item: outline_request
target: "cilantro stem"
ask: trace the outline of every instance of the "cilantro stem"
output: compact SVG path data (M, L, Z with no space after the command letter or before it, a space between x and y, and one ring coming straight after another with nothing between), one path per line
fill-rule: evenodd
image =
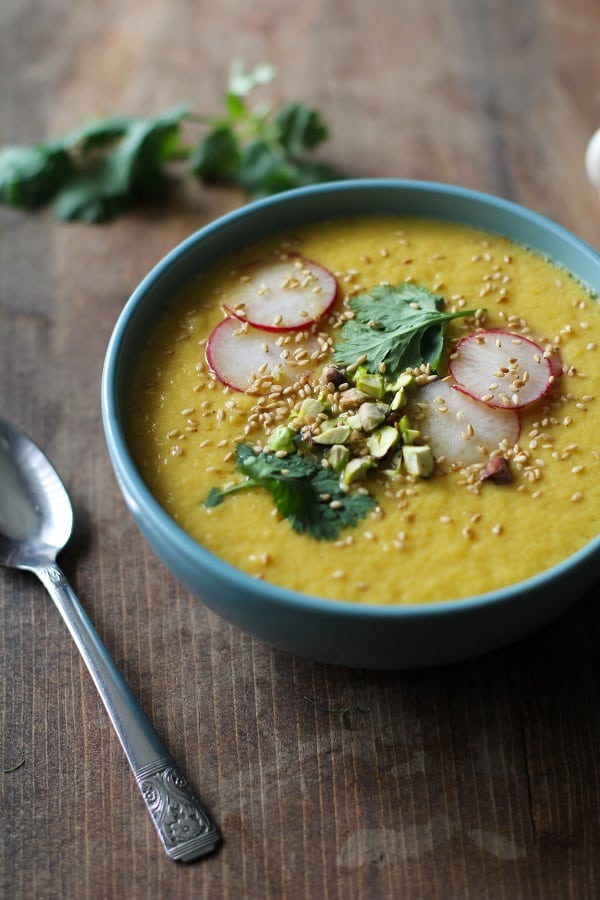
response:
M220 505L227 496L248 488L259 486L259 482L249 478L247 480L231 486L222 489L214 487L210 490L203 504L207 508L211 508Z
M309 159L307 155L328 137L328 130L317 111L297 102L273 109L264 103L251 108L245 99L252 90L271 81L275 74L273 66L262 64L247 72L240 63L233 63L221 115L199 115L183 105L154 116L113 116L90 122L53 141L39 142L32 146L8 146L0 149L0 203L31 210L52 203L55 218L66 221L106 222L127 211L137 199L159 192L167 183L165 169L169 163L184 160L189 162L187 175L205 184L217 182L237 186L252 198L338 177L334 170L324 164ZM191 146L180 143L183 122L204 126L206 133Z

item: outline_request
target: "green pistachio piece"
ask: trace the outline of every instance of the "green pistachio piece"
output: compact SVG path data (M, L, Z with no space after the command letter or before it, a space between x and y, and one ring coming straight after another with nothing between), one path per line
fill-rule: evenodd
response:
M426 478L432 474L435 466L435 462L431 448L427 445L413 445L403 447L403 460L406 471L410 475Z
M314 398L304 398L298 413L300 420L306 423L314 422L317 417L324 412L325 408L322 402Z
M362 403L370 399L366 393L355 388L349 388L348 390L340 392L338 403L340 410L345 411L352 409L356 409Z
M394 382L386 382L385 386L387 391L394 392L401 389L401 388L405 388L412 384L415 378L411 374L407 372L402 372Z
M378 399L382 399L385 393L384 380L381 375L369 373L364 373L355 379L356 388L369 396Z
M330 427L323 428L319 434L315 435L313 439L315 443L327 445L344 444L350 436L351 432L351 427L346 424L337 424Z
M393 411L396 411L405 407L407 401L405 388L400 387L395 393L390 405L390 409Z
M367 432L371 432L384 422L389 410L389 405L379 402L365 402L359 408L358 412L363 430Z
M347 447L341 444L335 444L326 452L326 458L329 462L332 469L336 472L342 471L348 462L350 456L350 452Z
M292 429L287 426L283 425L276 427L270 436L268 443L268 448L274 452L281 451L288 452L294 452L295 449L293 440L295 433Z
M382 459L397 443L399 439L399 433L395 427L388 425L384 425L372 432L367 439L366 443L371 455L377 459Z
M365 457L356 457L350 460L345 467L343 472L342 479L343 484L350 485L362 479L365 475L367 471L373 467L373 460L367 456Z
M421 437L421 433L419 430L412 428L408 416L404 415L400 420L399 425L403 443L406 445L412 445Z
M350 416L348 416L345 420L352 430L358 431L362 431L362 425L360 417L357 412L357 414Z

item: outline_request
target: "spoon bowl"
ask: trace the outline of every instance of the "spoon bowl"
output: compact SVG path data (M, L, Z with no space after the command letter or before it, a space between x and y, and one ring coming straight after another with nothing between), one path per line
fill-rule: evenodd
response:
M217 830L165 748L100 639L86 613L56 562L56 557L71 535L73 524L73 511L68 494L59 476L45 455L29 437L11 423L0 417L0 565L33 571L47 589L71 634L93 679L132 769L165 850L171 859L188 861L204 855L214 849L219 839Z
M16 427L0 417L0 564L18 568L31 569L36 565L54 561L71 536L73 524L73 514L69 496L58 474L40 449Z

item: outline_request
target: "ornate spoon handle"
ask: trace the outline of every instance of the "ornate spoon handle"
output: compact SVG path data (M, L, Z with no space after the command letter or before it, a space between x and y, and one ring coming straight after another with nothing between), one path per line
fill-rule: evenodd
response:
M93 679L132 769L165 850L171 859L189 861L211 852L220 839L218 831L166 749L131 691L123 676L110 656L58 565L52 564L32 568L54 601L76 644Z

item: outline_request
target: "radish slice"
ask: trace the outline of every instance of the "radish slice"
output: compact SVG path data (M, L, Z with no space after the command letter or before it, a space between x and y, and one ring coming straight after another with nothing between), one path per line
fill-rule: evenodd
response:
M329 349L325 342L309 332L292 335L279 335L252 327L232 315L222 320L211 332L206 346L206 359L212 371L222 383L236 390L251 393L263 393L274 383L285 385L295 381L312 369L315 361L328 353Z
M437 461L443 457L448 465L470 465L485 462L492 451L497 450L504 441L508 447L515 446L520 434L520 421L517 413L512 410L495 409L471 398L458 390L457 386L445 380L437 380L424 386L416 393L411 419L429 445Z
M285 259L265 260L254 263L243 270L237 286L226 299L225 306L228 312L256 327L266 330L275 331L301 330L306 328L328 311L336 299L337 285L335 276L328 270L311 260L297 256L291 256Z
M553 367L543 348L532 340L516 333L497 329L472 333L458 342L449 363L450 371L457 384L457 389L493 408L508 409L520 409L538 400L546 394L554 380Z

